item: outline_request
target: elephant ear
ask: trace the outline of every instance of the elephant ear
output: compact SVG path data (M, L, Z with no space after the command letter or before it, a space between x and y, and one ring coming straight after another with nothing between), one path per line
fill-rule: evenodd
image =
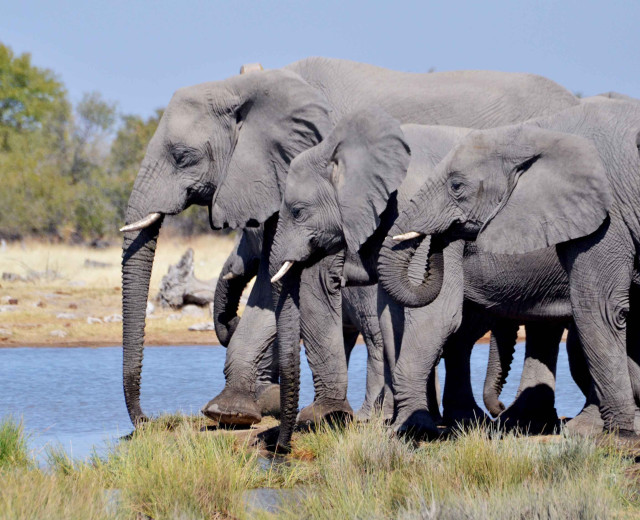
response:
M507 187L498 206L486 221L476 240L477 246L485 251L497 254L521 254L554 245L591 234L598 229L606 217L613 200L605 169L592 142L579 136L549 131L531 126L521 126L507 143L503 143L507 150L519 150L518 157L511 156L505 169L507 177Z
M406 175L410 160L410 148L406 141L399 122L381 110L366 110L356 112L342 119L327 140L327 144L334 147L333 157L330 164L330 180L335 189L340 210L344 236L349 250L356 253L380 224L380 215L386 208L390 197L399 187Z
M329 114L331 110L325 97L293 72L280 70L254 72L234 77L230 88L239 100L234 107L235 146L226 166L226 173L221 180L212 200L212 226L223 227L225 223L233 228L262 223L279 209L289 163L299 153L319 143L331 128Z

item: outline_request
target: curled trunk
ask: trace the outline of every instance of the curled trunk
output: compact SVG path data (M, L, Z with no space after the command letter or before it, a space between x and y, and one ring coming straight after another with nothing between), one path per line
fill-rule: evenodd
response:
M127 409L132 423L136 426L146 419L140 405L140 387L143 356L145 322L149 285L157 241L162 219L148 227L139 231L126 233L123 242L122 277L123 353L123 387ZM128 214L136 213L129 208Z
M235 255L232 254L225 263L219 276L215 291L214 301L213 318L215 330L216 334L221 345L227 346L239 322L240 318L237 314L241 297L244 290L252 278L257 275L259 265L258 261L252 262L238 274L234 269Z
M443 244L433 237L421 237L403 242L395 242L388 237L381 248L378 263L378 275L380 284L391 297L403 306L412 307L421 307L429 304L434 301L440 292L444 276ZM421 270L422 279L415 283L410 266L420 248L425 253L426 261ZM391 236L394 232L394 228L392 228Z

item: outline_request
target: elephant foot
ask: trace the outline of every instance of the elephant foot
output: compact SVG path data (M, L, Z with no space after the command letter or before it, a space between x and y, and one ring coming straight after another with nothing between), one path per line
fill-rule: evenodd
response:
M360 422L368 422L373 417L381 414L385 422L389 422L393 420L394 414L394 410L393 399L385 399L383 402L382 399L378 399L373 405L365 401L360 409L355 414L355 419Z
M393 424L393 428L395 432L418 439L434 439L440 436L441 433L432 417L426 409L410 410L400 410Z
M358 411L354 413L354 417L357 422L367 422L371 419L374 414L374 410L369 406L365 407L364 404Z
M279 418L280 414L280 385L276 384L270 384L258 392L257 402L262 416L271 416Z
M259 403L253 397L249 392L234 389L226 386L221 393L206 404L201 411L205 416L218 422L221 424L245 426L251 425L261 421L262 417Z
M488 415L475 403L473 405L462 407L457 406L453 407L448 406L443 409L443 425L451 427L455 427L459 429L467 429L481 424L488 424L492 422Z
M588 403L578 415L566 423L565 428L569 433L584 436L594 436L602 433L604 428L604 423L597 405Z
M560 426L560 422L554 407L544 410L528 410L518 406L510 406L498 416L497 420L505 431L519 431L526 434L535 435L545 435L554 433L558 431Z
M336 400L324 399L321 401L315 401L301 410L298 415L296 421L302 426L311 427L316 426L323 421L327 421L330 423L341 422L345 422L353 417L353 411L348 400Z
M381 414L385 422L389 422L393 420L394 412L393 408L388 408L377 406L373 408L364 406L354 414L355 419L359 422L368 422L374 417Z
M532 387L528 387L521 391L513 403L504 410L497 418L502 428L507 431L518 431L530 435L551 434L559 430L560 422L555 407L555 391L547 385L541 384Z

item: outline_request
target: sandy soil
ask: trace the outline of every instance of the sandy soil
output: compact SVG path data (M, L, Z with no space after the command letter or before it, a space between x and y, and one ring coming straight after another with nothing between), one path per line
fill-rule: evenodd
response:
M122 251L118 242L114 240L113 246L102 249L29 241L0 246L0 273L11 273L26 279L14 281L0 278L0 346L7 347L31 346L121 346L122 325L119 319L121 312L121 283L120 264ZM202 279L215 278L233 247L233 237L205 236L189 239L160 236L150 285L150 300L156 308L148 317L145 343L149 345L197 345L218 343L214 331L188 331L189 326L211 322L211 309L191 306L182 310L161 307L154 302L161 280L170 265L175 264L190 246L194 249L195 276Z
M122 251L118 241L114 238L112 246L102 249L34 241L0 245L0 273L9 273L24 279L17 280L0 279L0 347L93 347L121 345L122 325L118 318L121 314L121 279L120 264ZM191 306L181 310L163 308L154 301L162 278L170 265L175 264L189 247L194 249L195 276L204 280L216 277L233 246L233 237L207 235L189 239L172 237L161 234L156 253L150 288L150 300L156 308L147 317L145 345L213 345L219 343L213 331L188 331L190 326L211 323L211 309ZM480 341L488 342L488 335Z

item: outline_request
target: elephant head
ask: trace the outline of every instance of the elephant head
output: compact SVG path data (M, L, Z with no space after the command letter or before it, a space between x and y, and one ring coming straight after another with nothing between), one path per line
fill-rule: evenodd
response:
M393 295L401 304L417 306L428 304L416 297L407 276L401 277L391 267L402 262L407 250L415 250L422 237L475 240L479 249L496 254L522 254L588 235L596 231L606 218L612 199L605 171L595 147L589 140L578 136L551 131L528 125L517 125L471 133L452 149L437 167L432 178L422 186L399 217L394 231L396 242L411 239L407 247L386 242L380 255L379 271L381 283L395 286L397 290Z
M145 418L139 404L139 394L145 320L145 308L158 233L164 215L179 213L192 204L209 205L211 225L216 227L254 225L261 223L278 210L281 200L280 186L284 184L288 163L302 150L317 144L329 127L329 107L322 95L293 72L273 70L235 76L223 81L207 83L178 90L171 100L149 145L134 185L127 207L122 266L123 288L123 369L125 398L131 421L136 424Z
M328 254L345 248L355 255L381 224L381 214L386 210L389 200L405 178L410 160L410 150L398 122L382 111L362 110L342 119L322 143L301 154L291 163L270 260L272 270L298 262L304 262L317 252ZM281 279L283 273L273 278Z

